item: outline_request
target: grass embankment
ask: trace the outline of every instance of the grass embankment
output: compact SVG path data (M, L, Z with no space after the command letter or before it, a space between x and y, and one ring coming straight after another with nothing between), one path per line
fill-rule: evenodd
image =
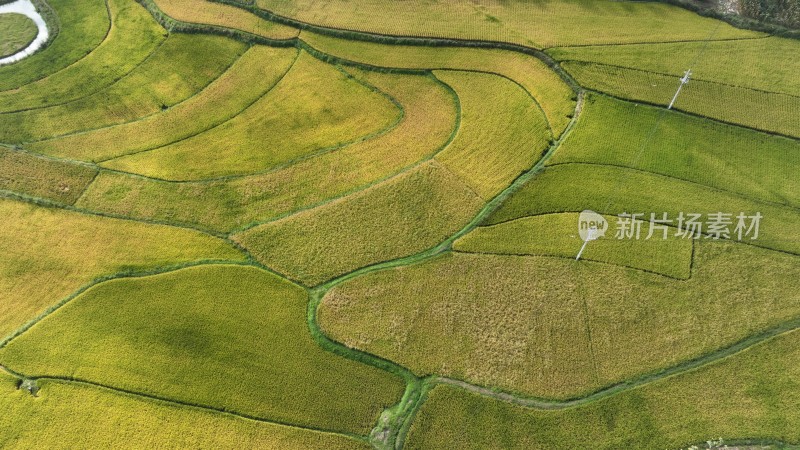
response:
M132 391L290 424L367 435L382 410L400 399L405 386L401 379L381 370L325 352L309 335L306 319L308 297L305 290L259 268L233 265L195 267L143 278L112 280L89 289L0 350L2 364L31 376L51 376L81 379Z
M674 106L675 109L722 121L770 132L796 137L800 137L800 121L795 113L800 107L800 97L761 91L696 79L685 85ZM610 94L617 97L659 105L668 105L673 97L680 83L679 77L650 72L593 63L577 62L566 62L561 65L584 87Z
M110 20L104 0L48 0L58 17L59 26L58 37L45 48L33 55L11 65L0 67L0 91L14 89L57 72L79 60L88 54L105 39L110 26Z
M227 242L193 231L158 225L152 225L122 220L89 216L57 209L51 209L9 200L0 200L0 210L4 225L0 229L0 251L4 256L0 262L0 297L4 298L0 306L0 336L4 337L78 289L96 278L122 272L139 272L201 260L243 260L244 256Z
M0 113L5 112L45 107L51 105L60 104L83 97L100 90L117 81L139 65L160 46L166 37L164 31L146 10L137 3L123 0L109 0L108 5L110 13L114 19L107 38L83 58L66 68L45 78L11 91L0 92Z
M25 15L13 13L9 13L0 15L0 59L14 54L24 49L34 40L38 33L38 29L35 23Z
M674 112L666 113L662 109L630 103L596 95L589 95L587 99L579 124L549 161L550 165L579 162L623 166L669 176L715 188L727 190L752 199L800 207L800 182L795 175L800 169L800 142L723 124Z
M142 449L183 447L225 449L258 448L303 449L310 448L323 448L337 450L370 448L367 444L338 435L267 423L261 423L236 417L114 392L92 386L49 380L38 381L40 389L36 397L16 388L17 380L0 372L0 405L5 413L3 431L0 435L0 446L9 449L22 449L35 447L55 449L84 448L113 448Z
M542 61L532 56L512 51L457 47L435 47L390 45L359 41L352 41L303 31L300 38L316 49L343 59L376 66L405 69L453 69L496 73L509 78L518 83L535 98L543 110L554 133L558 136L563 132L573 113L575 103L572 99L575 94L565 82Z
M294 28L278 24L261 18L256 15L236 7L211 1L199 0L153 0L157 7L166 14L176 20L189 23L217 26L239 30L269 39L290 39L298 35L299 30Z
M168 180L196 180L224 176L248 174L272 169L326 150L331 150L382 131L396 122L401 112L390 100L331 65L326 64L303 52L277 86L234 118L212 129L168 146L107 161L102 166Z
M185 100L203 89L228 69L247 49L246 45L228 38L213 36L182 34L171 34L147 59L119 81L86 97L62 105L16 113L0 114L0 141L11 143L27 142L129 122L161 111ZM124 59L124 53L114 57Z
M532 410L480 396L453 387L439 386L433 389L414 422L407 443L409 448L478 448L497 447L527 449L579 448L607 449L632 448L645 450L671 448L684 448L723 436L727 445L736 439L762 441L800 442L800 389L800 373L797 362L800 358L800 332L794 331L712 364L582 406L558 411Z
M438 374L533 397L565 399L581 396L602 388L696 358L800 317L796 280L800 273L795 257L741 244L700 242L696 246L692 279L681 281L624 267L557 257L480 255L459 253L448 254L412 266L367 274L336 286L325 297L319 311L320 327L331 337L353 347L387 358L412 369L417 375ZM673 258L668 253L659 258Z
M242 244L262 263L308 286L313 286L364 266L417 253L437 244L464 226L477 212L483 202L453 174L436 162L431 162L368 189L313 209L303 211L283 219L261 225L234 236L235 240Z
M25 145L29 150L68 158L95 162L165 146L198 134L231 119L256 101L276 85L291 66L298 54L296 50L256 45L247 50L231 67L200 92L164 111L133 122Z
M720 25L714 36L719 39L758 36L762 34L736 28L709 18L704 18L678 7L656 3L621 3L613 1L594 1L554 0L531 2L518 0L493 3L432 2L423 4L382 0L361 1L356 5L346 0L311 1L255 0L258 7L301 21L321 26L391 35L500 41L542 48L563 45L616 44L622 43L703 40L708 38L711 30Z

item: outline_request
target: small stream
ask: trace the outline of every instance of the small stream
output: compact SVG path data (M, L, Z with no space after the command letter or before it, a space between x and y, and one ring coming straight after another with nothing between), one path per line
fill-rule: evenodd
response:
M34 40L25 48L14 54L4 58L0 59L0 66L16 62L35 53L40 47L46 43L49 37L49 32L46 24L43 18L37 11L31 0L19 0L5 5L0 5L0 14L9 13L16 13L24 15L28 17L34 21L38 29L38 33Z

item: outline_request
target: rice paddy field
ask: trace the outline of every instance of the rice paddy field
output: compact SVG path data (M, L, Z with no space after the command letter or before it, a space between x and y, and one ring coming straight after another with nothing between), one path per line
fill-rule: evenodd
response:
M781 29L659 2L556 0L529 1L257 0L0 0L0 408L0 448L526 449L749 450L800 449L800 180L800 43ZM41 22L50 35L38 50L12 63L3 62L35 40Z

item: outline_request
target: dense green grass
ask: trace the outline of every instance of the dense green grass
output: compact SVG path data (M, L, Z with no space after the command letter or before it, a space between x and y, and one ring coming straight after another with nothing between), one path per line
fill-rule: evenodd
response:
M40 389L36 397L16 389L17 380L0 371L0 405L5 413L3 431L0 435L0 446L9 449L41 448L58 449L83 448L115 448L140 449L189 447L222 449L265 448L297 449L320 448L340 450L370 448L366 444L337 435L266 423L260 423L223 414L116 393L102 388L50 380L39 381Z
M145 9L136 2L121 0L109 0L109 9L114 19L107 39L84 58L72 65L43 79L12 91L0 92L0 112L37 108L63 103L83 97L100 90L120 79L140 64L159 47L166 37L166 33Z
M38 33L38 29L33 21L25 15L13 13L0 15L0 58L12 55L25 48L32 42Z
M542 108L554 133L558 135L565 129L573 112L575 102L571 99L575 94L565 82L539 59L519 52L458 47L437 47L388 45L359 41L351 41L303 31L300 38L316 49L350 61L385 67L420 69L454 69L496 73L514 80L533 96Z
M800 332L794 331L705 367L672 377L583 406L557 411L545 411L528 409L480 396L452 387L440 386L433 389L413 424L407 443L409 448L492 448L497 447L527 449L581 448L606 449L636 448L644 450L689 447L722 437L728 442L738 439L775 440L790 443L800 443L800 399L798 395L800 382Z
M674 108L680 110L722 121L770 132L796 137L800 137L800 121L795 113L800 107L800 97L761 91L701 80L693 80L687 84L677 99ZM678 76L662 74L593 63L577 62L566 62L561 65L586 88L603 92L622 98L661 105L668 105L673 97L680 82Z
M684 281L613 265L556 257L447 254L409 267L373 272L338 285L327 294L319 310L320 326L331 338L410 367L416 374L439 374L534 397L571 398L706 354L769 328L800 317L796 279L800 274L796 257L741 244L697 242L692 278Z
M560 256L567 258L575 258L584 243L578 233L578 213L562 213L527 217L487 227L480 227L454 242L453 249L460 252L491 254ZM692 252L692 241L675 237L673 228L665 240L662 231L655 230L650 240L644 239L648 234L647 224L643 228L642 240L616 239L614 227L616 216L605 216L610 225L604 237L589 243L580 257L584 260L604 262L653 272L680 279L687 279L690 275Z
M113 280L91 288L0 350L1 364L31 376L49 376L72 377L194 404L199 404L285 423L367 435L383 409L398 401L404 389L402 380L378 369L325 352L310 336L306 321L307 297L305 290L258 268L245 266L219 265L196 267L144 278Z
M222 231L230 231L255 222L261 222L323 202L375 183L433 155L444 146L456 126L458 111L454 97L444 86L432 77L352 71L394 98L403 106L404 113L401 122L385 134L335 150L270 173L223 181L183 183L168 183L108 172L101 173L81 199L80 206L105 212L198 225ZM58 141L53 141L53 147L57 148Z
M200 91L225 71L248 48L244 44L224 37L182 34L172 34L155 52L133 71L116 83L105 89L76 101L57 106L9 114L0 114L0 142L17 143L38 140L129 122L156 113L185 100Z
M589 95L577 127L547 163L554 164L581 162L629 167L674 177L712 187L731 191L749 198L800 207L800 182L795 175L800 169L800 142L693 117L674 112L666 113L661 109L616 100L603 96Z
M484 202L451 173L436 162L430 162L366 190L310 210L303 211L283 219L261 225L234 236L255 258L281 273L310 286L316 285L364 266L413 254L434 246L464 226L477 212Z
M549 0L532 2L520 0L500 2L399 2L391 0L366 0L355 3L345 0L296 0L257 0L256 4L260 7L291 18L317 25L383 34L502 41L537 47L590 44L703 40L708 38L719 22L695 14L677 7L658 3L623 3L606 0L587 2L579 0ZM737 29L722 23L713 36L719 39L725 38L759 36L757 33Z
M27 145L32 151L76 159L98 161L164 146L200 133L233 118L276 85L297 57L297 51L293 49L275 48L263 46L253 46L226 71L200 92L184 101L162 112L128 123L43 141Z
M757 246L800 254L800 230L795 225L800 215L796 209L750 200L736 194L677 179L619 167L588 164L566 164L548 168L512 196L494 213L484 223L493 224L527 216L556 212L578 212L588 209L605 214L616 215L624 212L645 214L648 220L651 212L660 217L665 212L672 221L677 219L680 212L703 214L702 221L706 220L708 214L721 212L736 215L742 212L752 215L759 211L762 215L758 239L752 240L745 238L747 242Z
M462 122L454 141L435 158L485 200L489 200L505 188L522 173L532 167L551 142L546 118L528 94L516 84L504 78L488 74L464 72L436 71L436 76L453 87L459 96L463 110Z
M380 132L396 123L400 112L390 100L371 88L363 85L334 66L324 63L303 52L286 75L277 86L237 116L215 128L168 146L104 162L103 166L162 179L177 180L194 180L233 175L241 175L273 169L319 152L336 148Z
M11 65L0 67L0 91L14 89L59 71L81 59L88 54L105 39L110 26L110 20L104 0L49 0L48 4L53 8L58 18L58 35L49 46L33 55Z
M296 36L299 30L262 19L254 14L248 12L236 7L211 1L201 0L153 0L159 9L174 19L185 22L217 26L244 31L259 36L272 39L289 39Z
M97 174L97 170L91 167L50 159L0 146L0 190L7 190L35 197L44 198L61 203L70 204L76 201L81 194Z
M686 69L692 69L694 79L712 81L748 88L795 95L800 95L800 79L796 76L800 69L800 60L787 56L800 53L800 41L770 36L764 39L753 39L711 42L705 43L697 42L588 47L558 48L548 50L549 54L559 60L588 61L639 69L681 77Z
M84 285L99 277L127 271L143 271L201 260L241 260L245 257L228 242L190 230L86 215L57 209L51 209L9 200L0 200L0 217L4 218L0 231L0 299L0 340ZM69 171L63 170L63 178Z

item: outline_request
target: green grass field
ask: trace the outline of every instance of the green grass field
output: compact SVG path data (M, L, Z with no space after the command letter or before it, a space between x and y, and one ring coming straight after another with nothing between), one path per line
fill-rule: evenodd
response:
M438 386L433 389L413 425L406 448L484 448L495 447L529 449L576 448L610 449L631 448L643 449L686 448L697 443L702 449L706 441L723 437L726 441L759 439L791 443L800 441L800 418L797 414L800 399L797 394L800 377L797 366L800 334L794 331L707 366L580 406L557 411L527 409L491 399L448 386Z
M534 449L777 450L800 446L798 406L800 327L800 197L799 44L790 32L744 21L756 0L701 2L729 9L724 22L665 1L569 0L358 0L31 0L48 27L50 38L35 54L0 68L0 407L0 448ZM0 56L32 40L31 22L3 13L0 17ZM583 243L578 220L586 210L596 211L610 224L604 237ZM640 238L617 239L620 213L638 214ZM737 236L739 213L760 217L758 235ZM699 213L703 228L697 239L682 237L690 215ZM716 213L728 214L721 238L709 224ZM693 71L670 112L667 108L687 68ZM758 0L761 10L785 0Z
M17 449L36 447L63 449L82 447L101 448L123 447L130 449L175 448L186 446L197 448L235 449L245 447L295 449L322 448L338 450L370 448L367 444L338 435L254 421L164 402L155 402L144 398L117 393L101 388L52 380L39 381L40 389L37 398L16 389L17 380L0 372L0 403L7 415L4 421L7 430L15 430L14 435L0 433L0 443L4 448ZM176 442L175 433L180 433L180 442ZM165 428L164 423L179 424Z
M76 378L122 389L219 409L279 422L364 435L371 429L381 411L400 399L403 387L401 380L379 370L323 351L310 337L306 323L307 294L303 289L258 268L222 265L190 268L145 278L112 280L90 289L5 346L0 352L2 365L29 375ZM64 345L51 346L55 338Z
M319 61L303 52L283 79L273 89L232 119L204 132L167 146L104 162L105 167L167 180L195 180L268 171L325 151L329 151L382 132L396 123L400 112L392 102L378 91L362 84L337 68Z
M21 14L4 14L0 16L0 30L3 34L0 38L0 58L12 55L25 48L33 41L37 34L38 30L34 22L29 18Z
M151 218L201 226L221 231L235 230L322 203L378 182L435 155L454 133L458 116L457 105L453 96L440 82L432 77L383 74L375 72L360 73L352 72L394 98L403 106L403 116L400 122L385 134L307 159L273 172L229 180L189 183L169 183L109 172L102 172L80 200L80 206L90 209L142 218Z

